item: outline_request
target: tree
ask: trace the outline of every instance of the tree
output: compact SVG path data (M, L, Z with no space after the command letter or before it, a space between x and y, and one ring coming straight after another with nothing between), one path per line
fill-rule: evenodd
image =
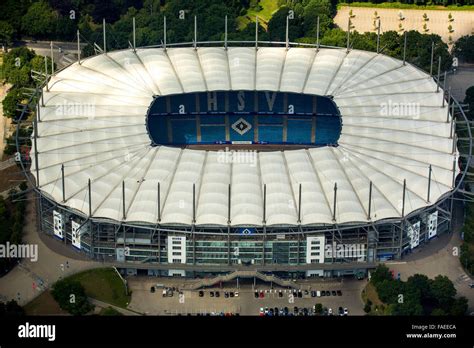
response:
M431 282L430 291L434 299L438 301L440 307L445 310L451 306L453 299L456 294L456 290L451 280L445 276L439 275L434 278L435 279Z
M320 22L320 34L325 32L332 27L333 22L331 16L331 3L327 0L310 0L304 8L303 18L304 24L304 28L305 36L311 36L315 37L317 33L317 19L319 16Z
M13 37L15 32L13 27L6 21L0 21L0 45L3 45L8 46L12 43Z
M469 110L466 115L469 119L473 119L474 117L474 86L472 86L467 89L465 93L466 95L464 101L465 104L468 104L468 110ZM466 237L469 238L474 235L474 233L470 233L467 237L465 232L465 240L468 242L470 241L466 239ZM472 229L468 229L469 231L470 232L474 231L474 229L470 228Z
M55 283L52 291L52 295L62 309L63 309L74 315L82 315L86 314L91 311L95 307L91 304L90 304L83 287L80 282L73 280L67 279L63 279Z
M468 309L468 301L466 297L460 297L456 299L455 299L453 303L450 308L450 314L456 316L460 316L465 315Z
M474 63L474 35L467 35L458 39L455 44L453 49L454 55L469 63Z
M4 115L10 118L14 118L15 119L18 115L19 117L18 104L22 103L23 97L23 93L21 88L12 88L5 97L3 101L2 102Z
M58 17L55 11L51 8L47 2L41 0L41 1L33 3L28 9L27 13L23 16L22 20L22 30L25 34L33 37L42 38L46 37L54 32L56 25L56 21Z
M375 286L385 280L392 280L393 278L392 274L389 270L388 267L382 264L379 264L375 270L371 273L371 281Z
M14 317L22 316L26 315L24 309L20 306L18 304L15 300L10 300L12 301L6 302L8 303L0 302L0 317Z

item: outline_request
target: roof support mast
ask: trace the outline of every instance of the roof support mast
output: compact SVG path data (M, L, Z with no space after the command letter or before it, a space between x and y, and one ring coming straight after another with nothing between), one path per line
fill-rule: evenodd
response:
M255 34L255 49L258 50L258 24L259 26L258 21L258 16L256 16Z
M125 192L125 181L122 181L122 200L123 216L123 220L126 220L126 213Z
M380 53L380 35L381 25L381 21L379 17L378 21L377 32L377 51L376 49L377 54Z
M193 44L195 51L197 48L197 18L198 17L194 16L194 40Z
M427 203L431 202L430 201L430 194L431 184L432 168L431 163L429 166L428 184L427 199Z
M300 182L299 187L299 194L298 201L299 199L298 208L298 224L301 224L301 212L302 196L302 185Z
M320 29L320 18L318 15L317 20L317 36L316 34L317 38L316 45L317 45L316 49L318 52L319 48L319 44L320 45L319 41Z
M285 45L287 51L289 48L289 16L287 16L286 19L286 38Z
M436 91L437 93L439 92L440 82L441 65L441 56L439 56L438 61L438 65L437 82L437 87Z
M64 165L65 164L62 164L61 167L62 186L62 200L64 204L66 202L65 183Z
M406 179L404 179L403 183L403 187L402 204L402 218L406 217L405 216L405 207L406 191Z
M334 189L333 206L333 218L332 216L333 221L336 221L336 210L337 194L337 181L334 185Z
M347 53L349 52L350 42L350 35L351 21L349 16L348 20L347 37L347 42L346 47L347 45L346 52Z
M163 46L164 50L166 50L167 42L167 33L166 20L166 16L164 16L163 21L163 30L164 34L163 39Z
M106 26L105 17L103 20L103 49L105 54L107 53L106 40Z
M157 187L157 211L158 223L162 222L161 221L161 201L160 186L160 182L158 182Z
M407 39L407 33L405 30L404 35L404 39L403 56L403 65L406 65L406 55Z
M81 31L77 30L77 52L78 60L78 64L81 64L81 56L80 39L80 32Z
M88 196L89 212L89 218L93 217L92 216L92 207L91 202L92 204L91 195L91 180L89 177L88 182Z
M372 196L372 181L370 181L369 186L369 194L368 211L368 215L367 217L369 221L371 218L371 212Z
M53 76L55 72L54 69L54 62L53 47L53 43L51 40L50 44L50 48L51 62L51 75Z
M225 28L224 43L224 47L226 51L227 49L227 14L225 17Z
M135 18L134 16L132 20L133 26L133 50L136 51L136 25Z
M433 74L433 70L434 56L434 42L432 42L431 52L430 67L430 76L434 75Z

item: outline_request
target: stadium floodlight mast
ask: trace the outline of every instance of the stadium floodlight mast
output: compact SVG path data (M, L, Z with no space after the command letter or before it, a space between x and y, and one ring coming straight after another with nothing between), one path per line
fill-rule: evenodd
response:
M301 214L302 196L302 185L300 182L299 186L298 207L298 224L301 224Z

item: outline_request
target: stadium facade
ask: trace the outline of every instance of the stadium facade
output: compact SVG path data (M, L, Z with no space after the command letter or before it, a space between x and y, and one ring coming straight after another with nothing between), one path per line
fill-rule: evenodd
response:
M466 121L458 102L447 96L433 77L410 64L373 52L324 47L274 47L267 42L258 47L223 47L156 47L107 52L75 63L50 77L39 98L32 141L30 171L37 193L39 229L93 259L109 262L132 273L145 269L148 274L190 276L225 273L239 269L256 269L284 276L338 276L365 272L380 261L400 258L450 230L454 194L461 186L465 173L460 170L456 120Z

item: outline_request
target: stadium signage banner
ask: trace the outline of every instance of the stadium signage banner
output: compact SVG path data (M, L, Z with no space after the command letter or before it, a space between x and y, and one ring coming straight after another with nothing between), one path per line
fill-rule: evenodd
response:
M421 224L420 221L419 221L412 225L409 225L407 229L407 234L410 241L410 248L412 249L416 248L419 244L420 240L420 228Z
M53 232L55 236L61 239L65 238L64 237L64 226L63 215L59 212L55 210L53 212Z
M438 216L438 211L436 211L433 213L428 215L427 221L428 237L428 238L432 238L437 235Z

